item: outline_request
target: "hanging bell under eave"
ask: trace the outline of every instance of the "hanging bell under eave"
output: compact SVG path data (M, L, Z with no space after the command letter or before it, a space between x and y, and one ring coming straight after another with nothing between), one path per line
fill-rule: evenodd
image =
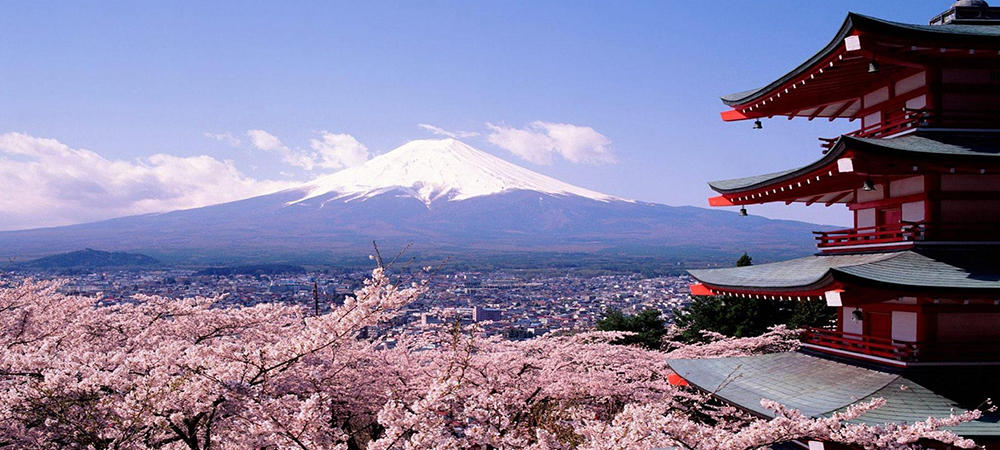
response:
M756 119L753 126L753 129L761 129L763 128L762 123L760 119Z
M739 216L744 217L748 216L748 213L745 207L741 207L739 211Z
M873 58L869 64L868 73L878 73L880 70L880 66L878 62L874 59Z

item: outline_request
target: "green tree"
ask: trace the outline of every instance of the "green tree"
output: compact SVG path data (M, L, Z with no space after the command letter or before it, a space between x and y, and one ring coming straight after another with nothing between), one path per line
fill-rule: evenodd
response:
M752 257L750 257L746 252L737 260L736 265L736 267L740 267L751 266L753 265Z
M620 331L631 332L636 334L618 340L612 343L624 345L639 345L648 349L661 349L662 339L666 332L665 323L661 316L661 311L654 309L646 309L634 315L625 315L618 309L610 308L605 311L604 317L597 322L597 329L601 331Z
M786 301L748 298L735 298L715 296L700 296L692 298L692 302L678 312L675 318L675 324L684 329L679 338L684 342L704 342L701 330L712 331L733 337L749 337L761 335L771 327L783 324L790 328L823 327L830 325L836 318L836 309L828 307L823 300Z
M786 322L789 328L800 328L809 327L822 328L833 324L836 319L837 309L828 306L824 300L812 299L814 300L796 301L791 316Z
M735 298L712 296L697 296L675 316L675 324L684 329L680 337L681 342L700 342L705 340L700 331L711 331L734 337L750 337L762 334L772 326L784 324L791 328L814 327L824 327L830 325L836 317L836 310L827 306L823 300L787 301L750 298ZM737 267L752 266L752 258L745 252L736 263Z
M684 329L680 337L686 342L700 342L705 339L701 334L701 330L712 331L734 337L749 337L764 334L770 327L784 322L791 314L791 302L773 301L748 298L731 298L715 296L702 296L693 298L691 303L677 313L675 323Z

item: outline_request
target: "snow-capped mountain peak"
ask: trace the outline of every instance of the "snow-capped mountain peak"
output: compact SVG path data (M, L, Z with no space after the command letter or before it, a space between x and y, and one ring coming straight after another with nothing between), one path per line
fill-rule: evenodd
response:
M514 190L526 190L555 195L574 195L604 202L627 200L578 187L529 170L508 162L454 139L429 139L411 141L387 153L378 156L362 164L313 181L295 189L304 191L305 195L295 203L322 196L347 201L363 199L391 191L401 191L429 205L436 200L462 200Z

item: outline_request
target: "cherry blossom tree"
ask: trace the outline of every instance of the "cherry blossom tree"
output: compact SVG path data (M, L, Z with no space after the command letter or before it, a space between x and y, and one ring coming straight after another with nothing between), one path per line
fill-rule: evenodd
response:
M706 338L708 342L684 345L680 345L669 339L678 331L675 330L665 338L664 347L668 348L667 359L693 359L749 356L760 354L794 351L800 348L799 331L790 329L783 325L776 325L760 336L741 338L729 337L716 332L701 330L700 334Z
M171 299L144 295L118 304L58 293L59 283L30 281L0 291L0 448L51 449L332 449L355 450L442 449L607 449L644 450L659 446L698 449L755 449L795 439L816 439L870 448L912 448L923 439L969 448L974 444L942 429L978 417L978 410L913 424L863 425L849 422L885 402L880 400L860 404L830 418L813 419L769 401L763 405L775 413L775 419L754 418L693 389L669 384L667 357L731 356L792 349L792 332L779 328L760 338L732 339L719 337L707 344L674 349L669 353L611 344L624 335L614 332L589 332L513 342L480 333L475 327L442 326L399 338L394 346L377 338L362 338L362 331L382 324L426 290L426 271L414 278L393 278L380 266L352 298L322 316L310 308L280 304L239 307L223 306L217 298Z

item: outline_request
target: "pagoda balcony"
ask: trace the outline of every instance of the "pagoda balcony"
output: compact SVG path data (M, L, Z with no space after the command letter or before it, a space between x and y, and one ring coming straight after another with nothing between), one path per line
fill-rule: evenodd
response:
M938 363L989 363L1000 362L1000 341L910 342L826 329L807 328L802 331L800 338L804 348L854 358L878 361L893 365L904 366L919 363L933 364Z
M1000 130L1000 111L958 111L916 110L903 108L897 117L867 126L853 132L846 133L845 136L864 138L888 138L910 130L923 128L952 129ZM819 138L824 149L824 153L832 148L839 138Z
M1000 224L988 223L977 224L960 223L915 222L890 225L854 228L830 231L813 232L819 250L825 253L831 253L853 251L897 249L907 247L921 241L950 242L1000 242Z

